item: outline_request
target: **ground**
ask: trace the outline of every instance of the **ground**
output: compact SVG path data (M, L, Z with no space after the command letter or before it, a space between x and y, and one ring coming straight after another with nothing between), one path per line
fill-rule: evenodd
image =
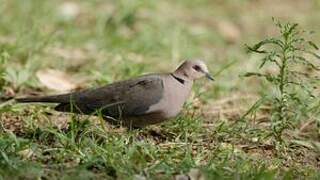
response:
M262 96L271 92L273 88L265 81L255 78L243 78L245 72L256 70L259 63L259 57L246 52L245 44L252 44L266 37L277 35L277 30L273 24L272 17L285 21L296 23L302 28L315 31L313 41L320 43L319 22L320 0L267 0L202 0L152 1L118 0L69 1L31 0L27 1L13 0L0 0L0 43L1 57L8 60L0 64L0 71L3 76L0 80L1 97L0 112L0 179L150 179L316 179L320 179L320 145L319 118L316 114L307 118L303 116L294 122L294 127L284 132L285 143L276 147L270 129L271 104L265 104L259 109L244 116L256 101ZM109 125L99 117L74 115L55 112L50 104L16 104L10 97L53 94L78 89L93 87L152 72L165 72L174 70L184 59L203 58L217 81L213 82L201 80L195 84L192 95L179 116L164 123L140 129L130 130Z

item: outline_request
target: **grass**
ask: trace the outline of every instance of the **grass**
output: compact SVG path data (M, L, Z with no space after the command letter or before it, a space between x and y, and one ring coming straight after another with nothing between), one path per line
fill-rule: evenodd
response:
M246 54L244 44L251 44L276 32L271 20L272 16L300 24L305 29L318 30L319 1L292 2L287 0L279 2L240 0L216 1L202 0L197 2L189 0L169 1L133 1L129 0L111 1L72 1L71 5L61 0L54 1L34 0L30 1L8 0L0 0L0 14L5 14L0 21L0 75L1 92L0 117L0 179L144 179L171 179L175 177L204 177L208 179L319 179L320 146L319 141L319 116L316 103L312 104L312 116L305 116L303 106L297 106L303 113L296 113L295 128L284 130L282 138L288 143L280 150L273 146L270 132L271 104L260 105L260 110L252 106L259 98L272 92L272 88L265 80L257 78L243 79L239 75L255 70L258 65L260 56ZM148 127L140 130L130 130L110 126L100 118L57 113L53 111L50 105L42 104L17 104L7 98L8 97L58 93L47 88L37 79L37 71L50 68L65 72L82 88L93 87L150 72L162 72L173 70L182 59L199 57L205 59L216 80L213 84L204 80L196 83L191 97L178 117L162 124ZM320 39L320 34L316 33L312 39L317 43ZM267 67L264 72L274 72L273 68ZM241 117L251 108L251 113ZM307 98L302 101L308 104Z

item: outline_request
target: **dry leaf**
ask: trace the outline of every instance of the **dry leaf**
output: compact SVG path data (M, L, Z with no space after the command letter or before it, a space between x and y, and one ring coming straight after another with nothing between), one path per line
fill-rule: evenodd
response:
M16 94L13 88L11 87L4 87L4 96L7 97L14 97Z
M32 149L28 148L29 149L25 149L18 152L19 155L22 156L23 159L30 159L34 153L34 151Z
M63 2L60 6L58 10L60 12L58 12L60 16L66 20L71 20L78 16L80 12L80 8L78 4L74 2Z
M188 175L190 179L191 180L205 180L205 176L204 175L199 169L193 168L189 171Z
M58 91L69 91L78 88L78 84L77 86L68 76L68 75L63 72L56 70L51 69L47 69L45 70L41 70L36 73L36 75L40 82L45 86L50 89Z

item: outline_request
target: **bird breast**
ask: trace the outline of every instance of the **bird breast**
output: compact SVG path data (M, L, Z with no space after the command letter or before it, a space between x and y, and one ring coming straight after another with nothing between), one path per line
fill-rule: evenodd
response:
M180 112L184 104L188 98L190 94L192 86L192 81L182 83L176 80L171 76L167 76L164 80L164 92L163 97L157 104L150 106L149 110L147 111L154 112L158 112L160 113L162 117L160 118L166 119L174 117Z

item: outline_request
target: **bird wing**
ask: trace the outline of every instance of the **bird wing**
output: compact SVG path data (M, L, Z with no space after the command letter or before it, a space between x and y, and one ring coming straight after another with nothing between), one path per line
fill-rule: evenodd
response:
M147 112L150 106L160 101L163 96L164 88L163 80L160 75L147 75L141 77L124 81L114 83L106 86L91 90L87 90L80 92L71 93L69 97L70 101L67 103L62 103L57 106L56 110L60 111L69 112L75 112L87 114L93 113L99 111L104 115L105 115L117 118L117 117L136 116L141 115Z

